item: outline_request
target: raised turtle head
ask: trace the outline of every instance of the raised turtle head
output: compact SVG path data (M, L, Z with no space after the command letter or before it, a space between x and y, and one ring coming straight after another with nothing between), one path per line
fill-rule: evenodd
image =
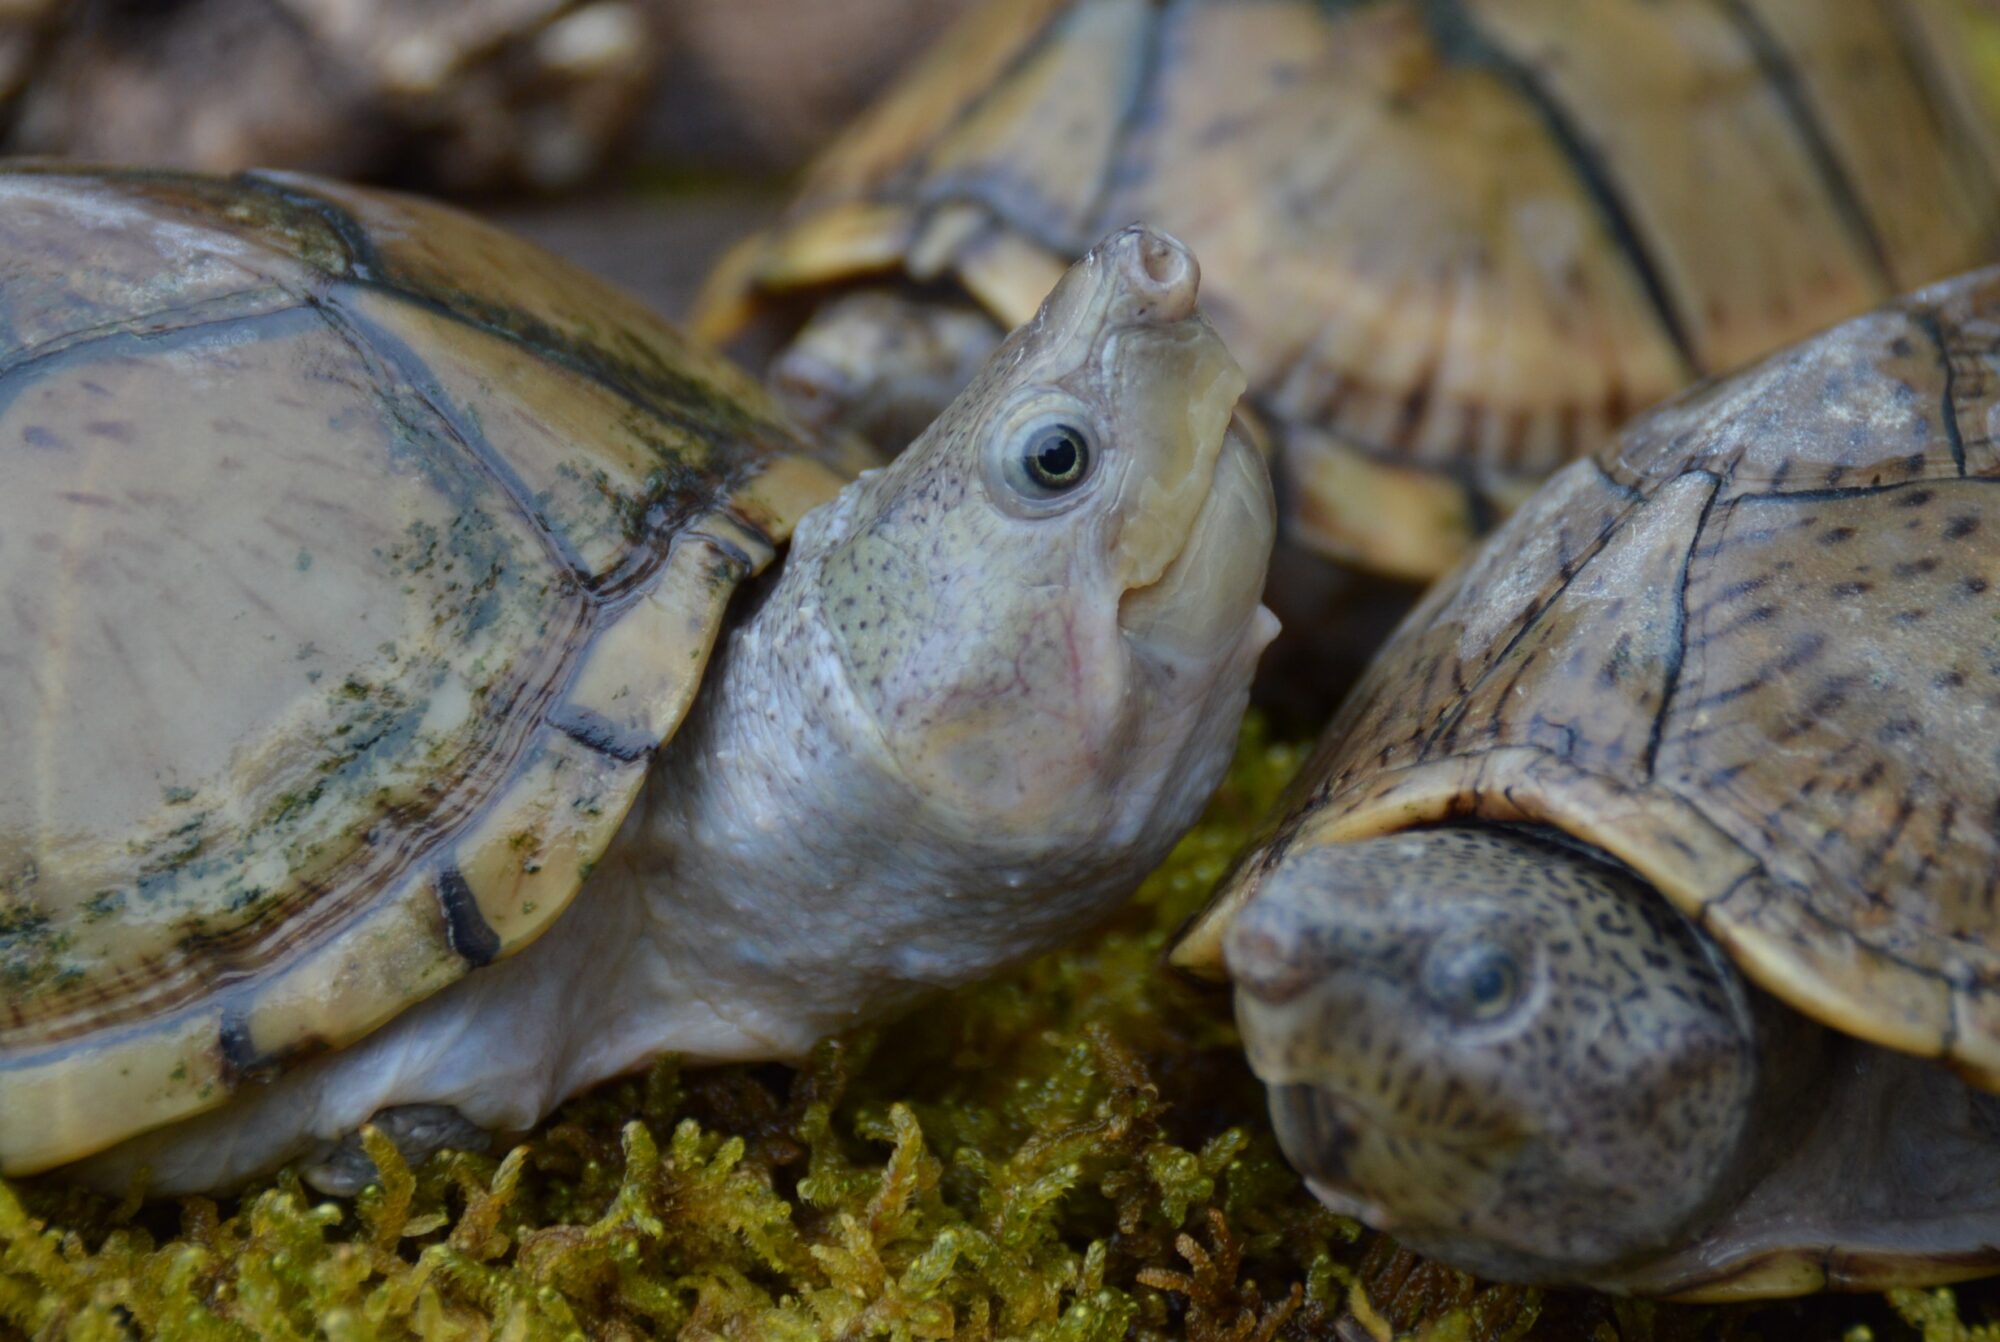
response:
M1156 860L1213 786L1232 744L1256 658L1277 627L1258 603L1274 534L1274 507L1265 465L1231 416L1246 379L1196 305L1199 267L1181 243L1135 226L1109 237L1065 275L1035 318L1004 342L957 401L890 466L851 489L831 512L818 592L845 666L898 770L969 839L1018 835L1022 866L1045 884L1051 852L1073 853L1080 869L1105 857L1124 865Z
M1605 1265L1643 1259L1676 1246L1720 1205L1741 1194L1758 1153L1766 1038L1758 1004L1722 955L1643 882L1584 853L1517 832L1440 828L1345 844L1295 844L1230 926L1225 949L1248 1055L1267 1086L1280 1144L1323 1201L1459 1266L1498 1278L1535 1281L1581 1280Z

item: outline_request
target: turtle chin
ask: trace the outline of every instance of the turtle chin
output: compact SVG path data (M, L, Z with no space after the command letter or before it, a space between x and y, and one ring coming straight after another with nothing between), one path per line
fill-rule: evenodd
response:
M1219 668L1235 661L1231 654L1248 645L1252 658L1277 634L1276 620L1258 604L1275 535L1275 504L1267 467L1239 422L1231 422L1216 458L1210 487L1177 552L1155 581L1126 590L1119 604L1119 624L1137 659L1177 675L1194 668Z
M1509 1246L1519 1237L1506 1230L1506 1219L1514 1215L1508 1177L1525 1145L1499 1132L1446 1132L1390 1122L1360 1102L1312 1083L1270 1084L1269 1109L1278 1145L1317 1199L1332 1210L1397 1237L1411 1247L1461 1267L1501 1277L1538 1279L1550 1276L1549 1267L1517 1253Z

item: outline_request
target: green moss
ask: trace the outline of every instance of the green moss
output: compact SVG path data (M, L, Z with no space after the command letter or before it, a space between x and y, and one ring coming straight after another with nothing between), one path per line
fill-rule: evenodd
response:
M1317 1206L1280 1159L1263 1120L1261 1093L1238 1055L1225 997L1178 982L1157 963L1174 930L1197 907L1292 770L1300 752L1267 743L1251 728L1232 776L1201 825L1100 936L890 1029L824 1045L804 1071L751 1066L682 1072L671 1066L583 1097L502 1158L449 1154L412 1173L384 1141L370 1147L386 1177L351 1205L314 1198L286 1175L231 1202L115 1203L42 1181L0 1189L0 1332L52 1338L369 1338L1044 1339L1055 1342L1161 1339L1355 1338L1391 1330L1444 1339L1924 1338L1925 1342L1988 1342L1994 1331L1968 1329L1951 1292L1901 1292L1885 1300L1822 1300L1757 1312L1685 1309L1487 1286L1418 1260Z

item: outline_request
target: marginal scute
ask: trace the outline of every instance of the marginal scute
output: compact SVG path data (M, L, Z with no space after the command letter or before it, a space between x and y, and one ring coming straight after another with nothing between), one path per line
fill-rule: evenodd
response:
M233 1089L358 1038L447 983L530 942L561 912L605 848L696 691L730 595L868 456L849 442L810 443L750 381L627 299L539 251L446 210L293 177L220 181L169 174L40 170L0 174L0 222L16 259L0 283L0 528L0 603L14 623L0 703L11 746L0 766L0 1173L31 1173L221 1103ZM83 233L96 238L91 268L63 260Z
M642 784L652 756L624 759L593 748L551 725L538 740L533 759L457 843L456 870L474 902L480 920L493 936L491 959L506 958L533 940L569 905L623 816L618 801Z
M36 1118L32 1124L0 1126L0 1155L9 1173L41 1170L107 1146L129 1134L135 1113L163 1121L211 1107L231 1090L218 1041L222 1024L222 1004L209 1002L199 1010L184 1012L154 1030L119 1035L21 1059L0 1052L0 1078L9 1106ZM88 1063L77 1055L88 1048Z
M1217 967L1220 929L1291 844L1346 841L1468 818L1556 827L1623 860L1719 941L1754 982L1803 1012L1860 1039L1947 1062L1979 1085L2000 1090L2000 842L1991 831L2000 789L2000 465L1984 432L2000 334L2000 270L1939 285L1645 416L1600 458L1559 474L1460 569L1437 586L1374 663L1295 786L1292 808L1192 930L1175 959L1197 970ZM1896 1264L1855 1267L1892 1280Z
M169 1118L202 1111L245 1080L274 1071L323 1050L352 1043L392 1017L408 1001L423 997L460 977L468 967L450 944L448 929L432 892L439 872L433 862L417 864L380 899L333 927L316 926L307 918L298 929L302 947L225 996L216 1029L218 1044L225 1029L232 1035L229 1049L219 1054L223 1069L214 1092L205 1087L186 1093ZM132 1116L127 1114L105 1119L126 1125Z
M1080 253L1104 231L1095 215L1131 108L1144 91L1150 29L1161 20L1150 0L1086 0L1056 18L1044 39L925 151L915 191L919 200L969 199L988 204L1032 237Z
M1897 4L1826 4L1819 0L1740 0L1742 12L1769 37L1773 56L1798 82L1798 92L1864 213L1894 288L1900 292L1963 264L1965 236L1993 238L2000 207L1994 176L1968 164L1953 142L1935 134L1936 107L1923 81L1934 76L1913 60L1871 60L1869 54L1909 42L1899 10L1953 8L1924 0L1902 0Z
M671 736L695 695L725 606L737 582L771 562L772 543L720 515L694 519L673 541L669 559L655 582L603 632L578 671L565 696L565 709L582 709L621 734L656 745Z
M986 231L976 243L960 251L952 260L958 276L968 292L1004 326L1011 328L1029 321L1066 269L1066 262L1048 248L1011 231L997 228Z
M1884 1021L1901 1014L1895 997L1866 985L1873 967L1840 941L1937 975L1921 1011L1936 1030L1949 983L2000 985L2000 936L1990 898L2000 886L2000 846L1989 825L2000 773L1991 745L2000 736L2000 482L1991 477L1908 484L1843 496L1746 498L1718 510L1699 543L1687 590L1687 653L1670 711L1662 724L1658 783L1701 805L1792 894L1754 898L1747 892L1718 906L1714 916L1773 942L1772 956L1812 963L1814 974Z
M783 339L814 307L852 284L956 284L1006 327L1022 320L1081 246L1135 219L1171 230L1202 258L1204 307L1251 378L1252 396L1282 454L1315 468L1293 483L1300 536L1324 553L1381 573L1433 579L1554 468L1599 450L1635 411L1921 283L1985 262L2000 239L2000 103L1967 54L2000 38L2000 21L1969 0L1675 2L1540 0L1177 0L987 0L827 154L780 225L735 250L705 288L695 320L706 339Z
M1700 369L1734 368L1794 336L1822 328L1889 296L1889 283L1844 217L1837 191L1823 178L1807 137L1759 66L1758 53L1723 5L1622 3L1575 6L1554 0L1466 0L1466 8L1497 45L1534 72L1552 102L1574 122L1630 217L1638 245L1660 277L1665 299ZM1771 228L1744 228L1740 213L1713 208L1722 195L1757 200L1770 212ZM1978 255L1973 233L1951 259L1959 264ZM1640 51L1646 60L1609 60L1598 53ZM1879 49L1869 54L1877 64L1895 59Z
M1472 493L1454 479L1372 458L1332 435L1293 424L1282 440L1283 477L1292 484L1285 497L1289 535L1320 553L1348 562L1366 562L1386 573L1418 580L1444 569L1480 534L1480 510Z

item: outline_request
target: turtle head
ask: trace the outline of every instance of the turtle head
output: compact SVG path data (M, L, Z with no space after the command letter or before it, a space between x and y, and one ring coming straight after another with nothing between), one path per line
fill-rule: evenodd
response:
M902 448L933 421L972 378L1004 334L989 316L972 306L894 289L868 288L845 294L819 308L772 363L768 379L771 390L798 419L817 430L849 430L889 452Z
M1164 852L1213 788L1232 748L1256 658L1277 627L1258 602L1275 531L1267 468L1232 416L1246 379L1196 305L1199 267L1180 242L1139 226L1111 236L1069 270L1034 318L1005 341L951 406L895 461L842 496L817 592L852 684L899 771L964 842L975 842L1025 884L1090 879L1086 866L1106 861L1138 875ZM1051 870L1056 855L1077 869Z
M1606 1266L1640 1260L1674 1246L1744 1188L1760 1112L1760 1058L1767 1043L1753 996L1723 956L1646 884L1589 854L1518 832L1475 828L1418 831L1347 844L1295 843L1229 927L1224 948L1247 1052L1268 1089L1279 1143L1323 1201L1460 1267L1503 1280L1582 1281Z

